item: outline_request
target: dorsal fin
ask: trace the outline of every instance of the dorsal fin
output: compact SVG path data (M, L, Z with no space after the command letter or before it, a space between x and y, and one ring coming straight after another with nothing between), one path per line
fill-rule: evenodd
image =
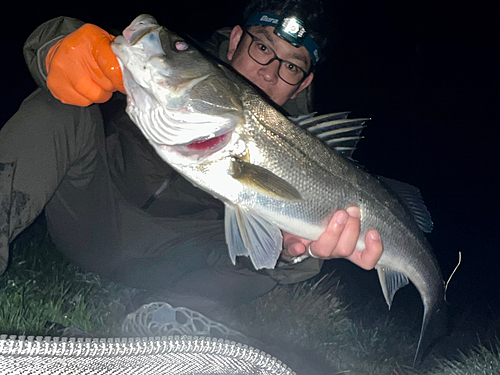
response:
M298 125L323 141L326 145L342 154L347 158L352 159L352 154L356 148L358 141L362 138L360 135L362 131L366 126L364 124L369 118L357 119L347 119L349 112L338 112L305 119L298 122Z
M383 182L388 187L400 197L412 213L414 218L421 230L429 234L433 228L433 223L429 212L426 207L420 192L419 189L409 184L397 181L386 177L378 176L379 180Z
M326 115L315 116L315 112L310 115L302 116L297 117L292 119L294 121L298 123L300 127L307 128L323 122L335 120L346 119L351 112L347 111L345 112L339 112L324 114Z

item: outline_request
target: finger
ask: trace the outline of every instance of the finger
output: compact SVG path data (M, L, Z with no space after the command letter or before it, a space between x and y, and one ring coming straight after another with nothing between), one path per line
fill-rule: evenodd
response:
M76 91L93 103L101 103L105 102L111 98L112 92L104 90L102 82L96 83L88 76L84 76L75 86Z
M91 71L89 75L89 78L103 90L106 91L110 92L114 92L116 89L113 83L110 78L105 75L101 70L96 67L96 68Z
M357 242L359 237L360 229L360 211L358 207L352 206L347 208L347 212L349 216L338 242L337 246L331 256L344 258L350 256L354 251Z
M340 210L335 213L330 222L327 228L323 234L315 241L310 245L310 250L313 256L321 258L329 258L336 247L339 241L343 231L347 223L349 218L349 214L344 210Z
M85 97L79 93L71 86L69 82L64 85L59 85L60 81L53 75L49 75L47 79L47 86L54 97L59 100L63 103L83 107L88 106L93 103Z
M369 270L373 269L382 256L383 250L383 244L379 234L376 230L372 230L367 233L365 238L365 242L366 248L362 251L355 251L352 255L347 258L349 260L360 267L364 269Z
M289 252L291 256L298 256L304 254L306 251L306 245L302 244L304 243L297 242L295 243L294 243L288 247L288 252Z
M284 240L283 242L284 246L283 253L292 257L301 255L306 252L306 247L311 241L306 240L296 236L294 236L288 233L283 232L283 236Z
M336 246L330 255L330 257L343 258L350 256L353 252L356 246L359 237L360 229L360 212L358 207L350 206L352 207L347 208L348 218Z
M105 40L104 38L103 43L105 44L105 48L101 48L99 54L96 58L97 62L105 76L109 81L111 87L103 86L104 89L108 91L113 91L118 90L122 92L122 93L126 93L123 82L123 77L120 65L116 56L113 52L111 48L106 48L110 40L114 40L114 37L110 36L111 39Z

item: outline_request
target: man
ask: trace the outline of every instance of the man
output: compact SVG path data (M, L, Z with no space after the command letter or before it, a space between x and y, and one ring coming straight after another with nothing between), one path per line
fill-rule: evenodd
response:
M169 303L190 307L208 314L218 303L233 304L248 301L272 289L277 282L288 283L309 279L320 271L324 259L345 258L366 269L372 269L382 254L382 242L376 230L367 234L365 251L354 251L359 234L360 214L356 206L335 213L325 233L315 242L284 233L282 259L274 270L255 271L244 257L234 267L230 262L224 238L223 212L221 203L183 179L159 158L125 113L123 95L118 93L109 101L114 91L124 91L119 65L110 48L112 37L102 29L72 19L58 18L38 27L25 44L25 56L31 72L41 87L46 85L57 100L42 88L32 94L0 132L0 185L2 197L0 216L0 273L6 268L9 244L44 208L50 232L57 247L79 266L103 276L135 286L160 292ZM235 26L230 34L227 57L234 69L251 81L280 106L304 92L314 79L313 67L318 63L321 37L314 29L321 11L320 7L311 11L314 2L289 1L285 7L279 0L250 4L245 27ZM290 15L305 28L307 37L302 40L285 33L284 18L278 15ZM253 52L255 48L270 57L264 61ZM304 253L310 256L299 263Z

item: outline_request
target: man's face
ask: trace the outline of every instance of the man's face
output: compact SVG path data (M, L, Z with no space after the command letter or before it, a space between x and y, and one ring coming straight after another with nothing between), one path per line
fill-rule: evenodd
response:
M249 56L248 51L249 46L252 40L248 33L244 33L240 26L236 26L231 33L228 57L233 68L265 92L277 105L282 106L288 99L295 98L298 93L310 85L314 76L312 72L298 85L291 85L283 81L278 75L279 61L275 60L268 65L261 65L255 61ZM310 57L308 52L303 46L296 48L284 40L274 34L274 28L270 26L252 26L247 30L253 35L258 38L274 51L279 58L293 63L307 72L310 70Z

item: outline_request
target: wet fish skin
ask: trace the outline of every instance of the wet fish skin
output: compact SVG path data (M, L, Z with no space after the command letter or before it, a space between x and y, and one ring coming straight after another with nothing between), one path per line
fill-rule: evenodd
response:
M160 26L151 18L140 16L113 43L113 50L121 62L128 99L127 112L162 158L194 184L222 200L226 206L226 236L231 257L249 256L257 269L274 267L282 248L281 230L315 241L324 231L334 211L356 204L361 210L361 231L356 250L363 250L365 235L369 229L377 229L384 241L384 252L376 266L386 301L390 308L395 292L411 280L420 293L424 306L423 324L415 361L419 359L423 349L433 337L424 335L428 328L438 326L444 313L444 284L438 264L422 229L429 229L430 218L423 204L410 210L406 203L394 190L401 188L387 180L372 176L353 162L331 150L322 142L290 121L272 105L265 101L257 91L229 69L213 63L179 36Z

